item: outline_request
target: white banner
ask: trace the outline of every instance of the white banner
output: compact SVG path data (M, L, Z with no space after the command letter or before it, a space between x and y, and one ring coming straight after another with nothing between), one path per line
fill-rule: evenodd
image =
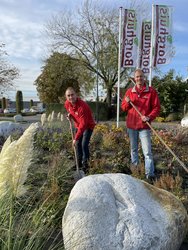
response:
M127 68L133 67L137 67L138 53L138 26L137 21L136 14L135 10L131 10L125 9L124 12L124 19L123 30L122 49L122 59L121 66Z
M154 22L153 39L154 39L153 46L153 66L155 67L159 65L168 64L170 61L172 57L173 50L172 41L172 7L171 7L164 5L154 5L154 17L153 24Z
M139 69L140 67L145 75L149 75L150 71L150 60L151 42L151 33L152 25L151 21L143 21L142 24L141 38L140 49L139 67Z

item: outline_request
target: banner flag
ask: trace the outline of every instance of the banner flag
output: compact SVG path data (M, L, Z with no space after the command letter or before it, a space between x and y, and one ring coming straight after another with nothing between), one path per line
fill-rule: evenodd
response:
M143 21L142 24L141 36L140 49L139 66L142 70L145 75L149 75L150 71L150 58L151 44L151 40L152 22L150 21Z
M172 39L172 8L171 6L161 5L154 5L154 13L153 22L154 26L153 31L153 60L152 65L155 67L159 65L168 64L170 61L172 57L173 52Z
M121 67L127 68L136 67L137 67L138 57L138 26L136 14L135 10L125 9L124 12L124 20L123 29L122 48L122 54Z

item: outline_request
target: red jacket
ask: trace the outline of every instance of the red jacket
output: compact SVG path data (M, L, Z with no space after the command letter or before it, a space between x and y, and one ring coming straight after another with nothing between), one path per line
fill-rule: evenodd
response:
M160 102L156 90L153 88L145 85L142 91L139 91L137 87L135 85L133 88L129 88L126 92L121 105L122 110L128 113L127 116L126 120L127 128L136 129L134 130L141 129L149 129L148 125L142 121L140 116L137 112L131 105L131 104L126 102L125 97L126 96L128 96L133 104L137 107L141 114L146 116L149 117L150 121L154 120L159 114L160 110Z
M64 105L68 113L70 113L72 118L73 118L75 127L77 128L77 131L75 135L75 140L79 140L79 139L87 128L93 130L96 124L93 118L91 109L90 108L88 104L79 98L77 98L77 100L74 106L67 100L65 101L65 105Z

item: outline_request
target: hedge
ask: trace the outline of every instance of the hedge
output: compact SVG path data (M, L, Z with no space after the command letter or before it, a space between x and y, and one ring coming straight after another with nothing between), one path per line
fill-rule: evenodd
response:
M109 119L109 111L108 104L104 102L98 102L98 120L101 121L105 121ZM64 114L66 113L66 111L63 104L57 103L53 103L51 104L47 104L46 107L46 112L48 116L53 110L55 113L59 113L60 112ZM96 109L97 102L87 102L91 109L93 113L95 119L97 118Z

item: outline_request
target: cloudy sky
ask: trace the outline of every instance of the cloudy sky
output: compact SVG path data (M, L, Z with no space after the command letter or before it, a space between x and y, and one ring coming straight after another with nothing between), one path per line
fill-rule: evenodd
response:
M82 2L82 0L5 0L0 0L0 42L5 43L5 49L9 55L8 60L13 64L20 69L21 77L15 82L16 90L22 90L24 97L29 100L32 98L34 100L38 100L36 89L33 83L41 72L42 60L45 54L44 43L43 44L44 39L42 31L47 20L49 20L52 15L58 13L62 10L67 9L71 9L76 10ZM174 57L169 65L160 67L164 73L171 68L175 69L177 74L187 77L188 71L188 48L187 44L188 40L188 19L187 10L188 4L187 0L171 0L151 1L147 1L151 7L152 3L157 4L164 4L174 6L173 19L173 24L174 44L176 51L175 57ZM101 3L117 5L117 11L119 11L119 7L128 7L124 5L131 0L100 0ZM15 92L7 94L13 101L15 97Z

